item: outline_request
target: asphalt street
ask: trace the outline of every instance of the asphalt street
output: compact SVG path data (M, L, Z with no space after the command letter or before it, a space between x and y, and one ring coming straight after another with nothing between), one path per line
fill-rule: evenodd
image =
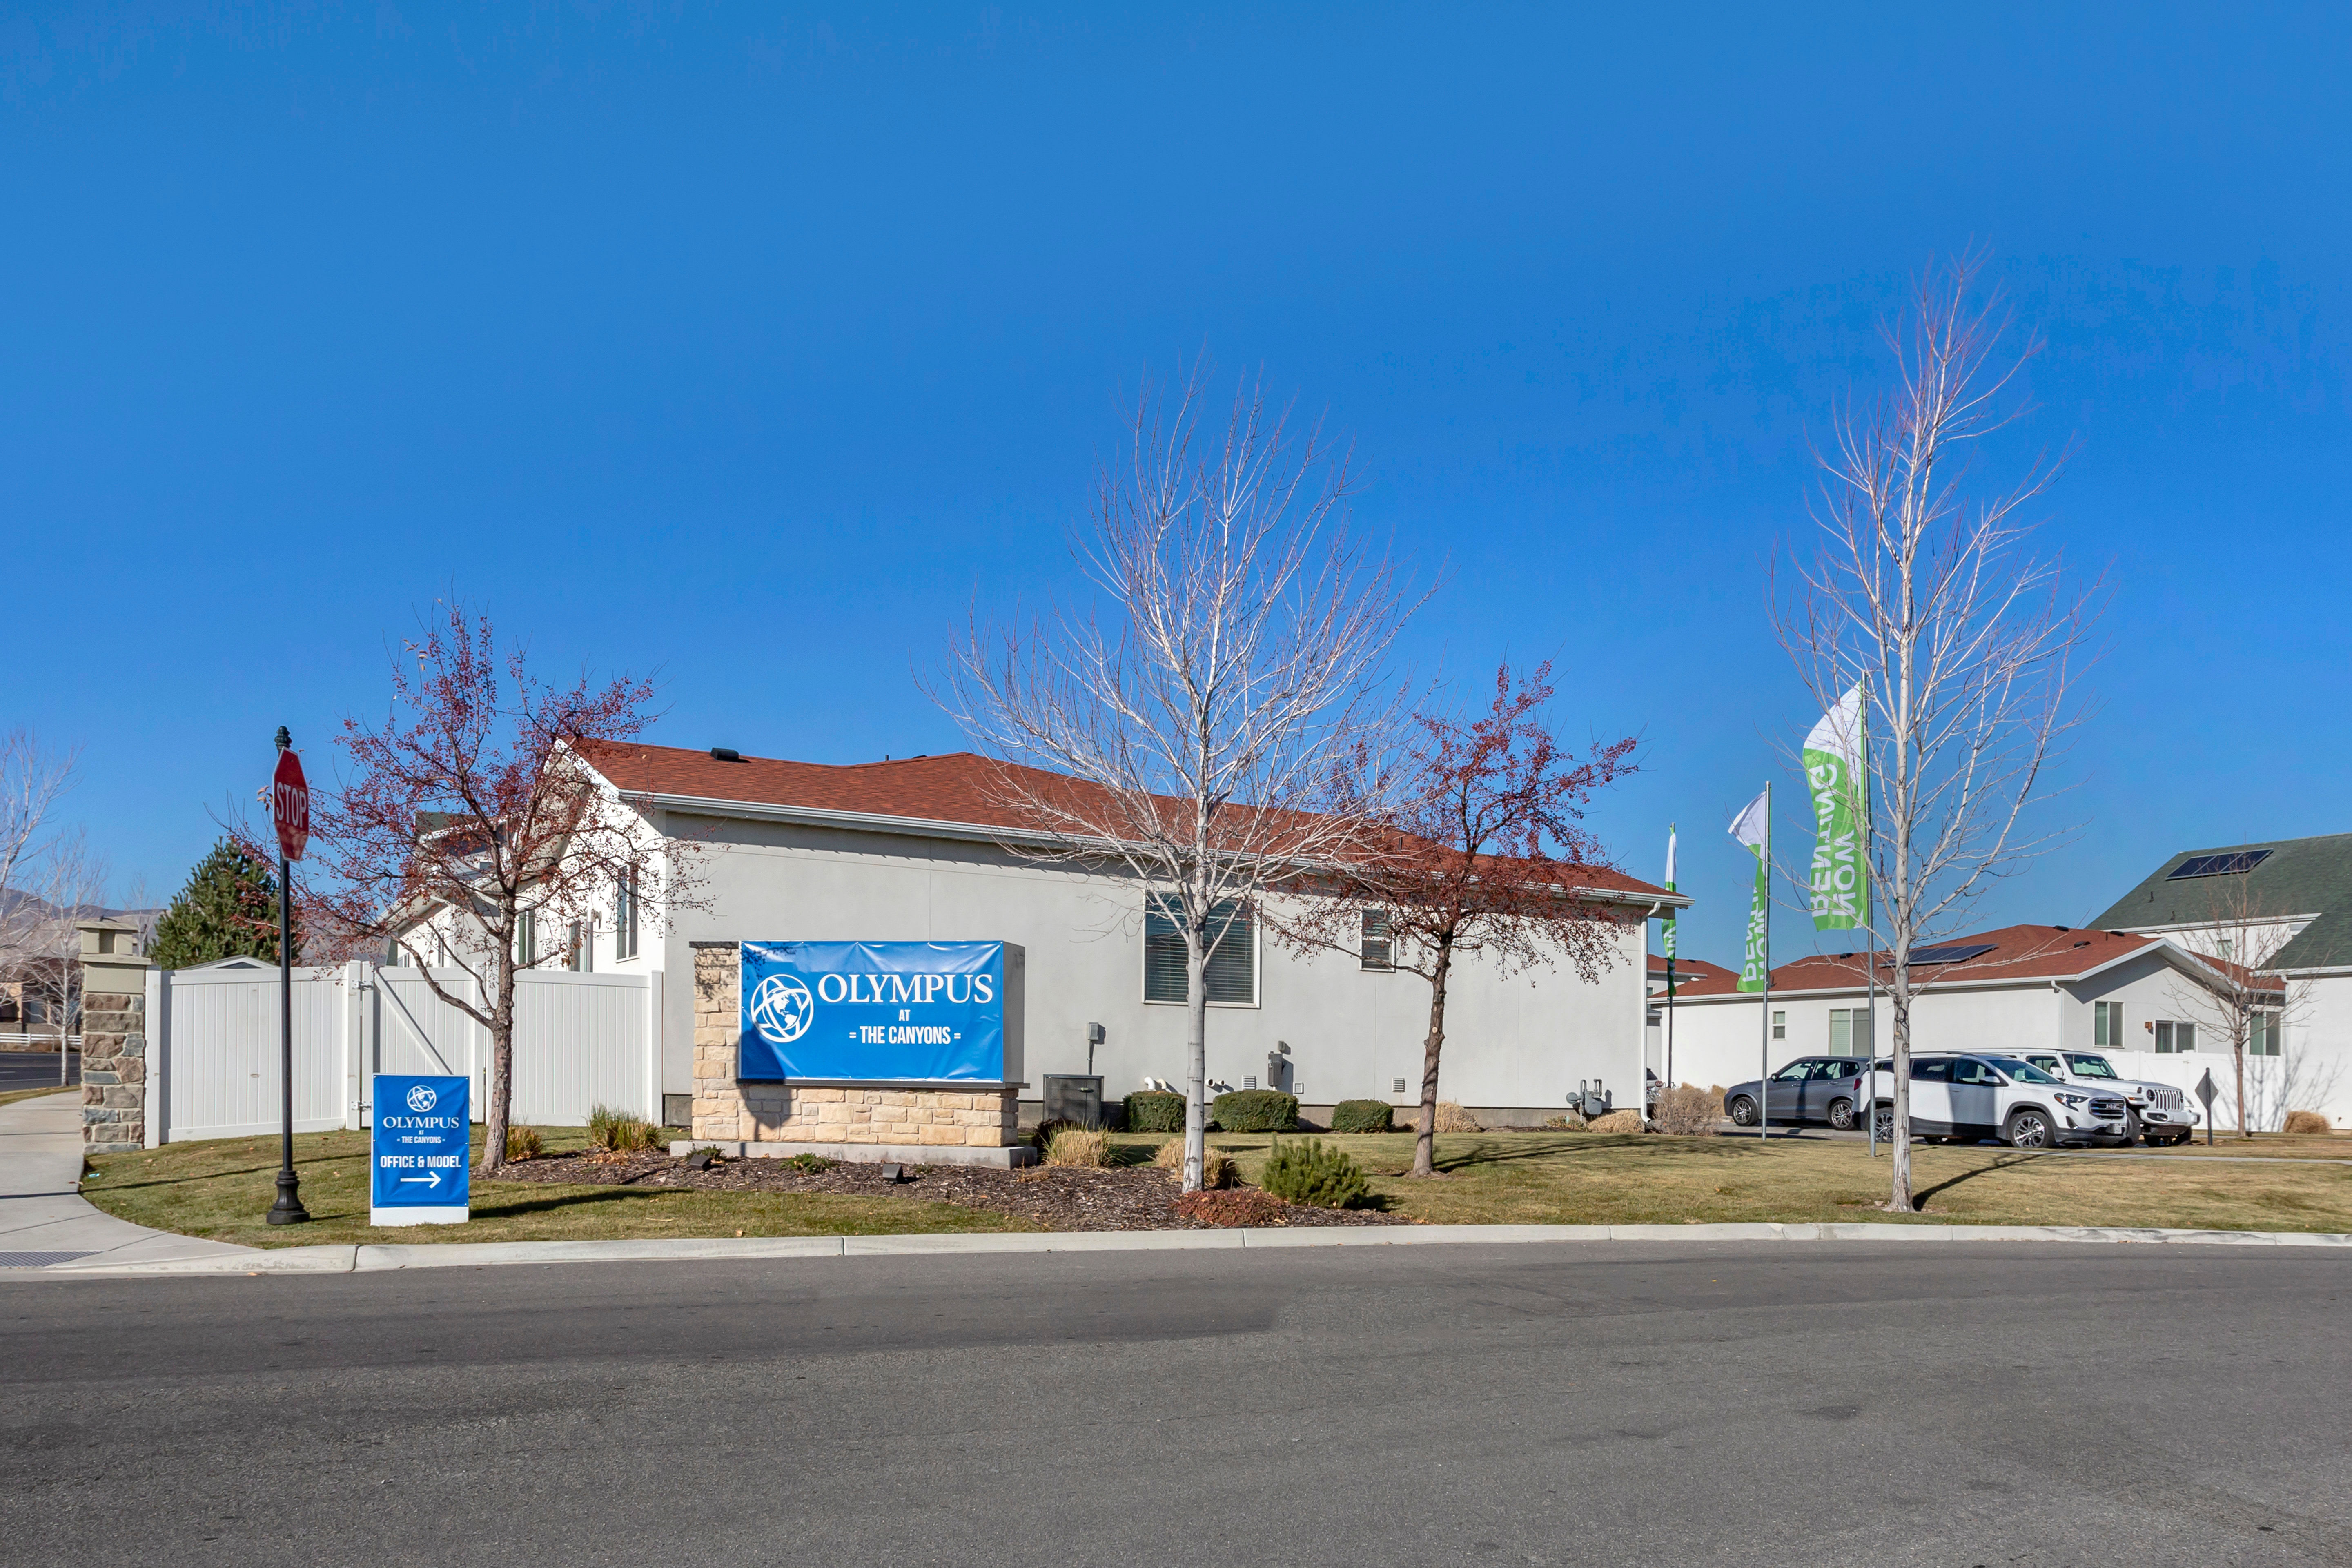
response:
M0 1051L0 1092L54 1085L58 1082L58 1060L56 1052ZM80 1054L76 1051L68 1053L68 1069L71 1082L79 1082Z
M1304 1564L1515 1563L2352 1563L2352 1257L2313 1249L1956 1244L1497 1246L515 1267L343 1276L0 1281L0 1537L11 1563L975 1563Z

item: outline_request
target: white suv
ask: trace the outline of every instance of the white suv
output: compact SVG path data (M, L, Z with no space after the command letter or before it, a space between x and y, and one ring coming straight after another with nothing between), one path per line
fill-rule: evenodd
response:
M2129 1110L2121 1094L2071 1085L2022 1060L2003 1054L1970 1055L1923 1052L1911 1058L1910 1121L1914 1136L1998 1140L2021 1149L2047 1148L2067 1143L2121 1144L2126 1141ZM1893 1128L1891 1062L1881 1058L1874 1074L1879 1135L1891 1138Z
M2122 1079L2106 1058L2097 1053L2038 1051L2019 1052L2019 1058L2068 1084L2123 1095L2127 1104L2127 1141L2143 1138L2150 1145L2186 1143L2199 1121L2198 1113L2188 1106L2187 1096L2176 1087L2152 1081Z

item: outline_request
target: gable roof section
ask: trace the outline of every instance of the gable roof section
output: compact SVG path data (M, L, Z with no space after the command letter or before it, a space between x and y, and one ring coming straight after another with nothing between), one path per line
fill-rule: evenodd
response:
M1007 783L1042 794L1089 792L1097 788L1081 781L964 752L861 764L830 765L744 756L739 761L719 761L703 752L629 742L581 742L579 753L625 795L646 795L665 805L721 815L729 805L755 809L746 815L801 811L844 826L927 836L989 838L1037 831L1008 797ZM1613 870L1587 868L1586 887L1685 905L1689 900Z
M2273 851L2242 878L2246 894L2256 909L2280 915L2319 916L2276 955L2274 968L2287 970L2352 964L2352 833L2185 850L2172 856L2092 923L2104 930L2119 931L2195 925L2213 920L2215 889L2237 884L2236 876L2173 879L2169 874L2194 858L2263 849Z
M1937 942L1933 946L1947 948L1989 944L1992 950L1965 963L1913 967L1915 988L2078 981L2124 960L2165 945L2159 939L2105 931L2038 925L2021 925ZM1813 955L1781 965L1772 971L1771 983L1774 993L1864 991L1870 982L1866 959L1857 953ZM1710 978L1678 990L1685 998L1737 994L1738 973L1726 971L1724 979ZM1882 951L1875 957L1881 988L1892 984L1892 954Z

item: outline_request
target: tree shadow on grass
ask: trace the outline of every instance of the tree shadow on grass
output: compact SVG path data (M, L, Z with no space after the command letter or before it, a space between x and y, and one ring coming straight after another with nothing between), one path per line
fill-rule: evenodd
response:
M1934 1185L1914 1191L1914 1207L1923 1210L1928 1200L1984 1174L2023 1168L2045 1160L2048 1156L2038 1152L2021 1152L1999 1156L1984 1164L1950 1177Z

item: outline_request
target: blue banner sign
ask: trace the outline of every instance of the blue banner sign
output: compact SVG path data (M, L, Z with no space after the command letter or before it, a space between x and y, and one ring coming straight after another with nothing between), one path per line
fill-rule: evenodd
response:
M999 942L746 942L740 944L740 1043L738 1077L746 1081L792 1079L1004 1081L1004 945Z
M469 1215L469 1081L466 1077L379 1074L373 1078L372 1144L372 1224L382 1225L464 1223Z

